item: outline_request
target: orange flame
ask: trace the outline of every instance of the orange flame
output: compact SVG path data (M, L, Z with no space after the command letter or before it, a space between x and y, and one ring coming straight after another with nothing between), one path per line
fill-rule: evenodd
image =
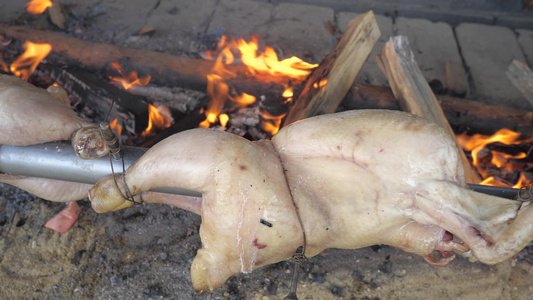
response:
M25 4L26 10L28 13L38 15L38 14L42 14L46 9L47 8L52 6L53 4L51 0L33 0Z
M138 86L145 86L150 82L151 78L150 74L143 78L138 78L137 73L136 71L132 71L129 75L124 75L122 68L120 64L116 62L112 62L112 67L116 69L122 77L117 77L109 76L109 77L113 82L122 84L123 88L126 90L130 89L131 87Z
M207 80L208 84L207 87L207 92L209 100L209 105L206 112L206 120L202 121L199 126L203 128L207 128L218 120L218 116L221 112L224 105L225 100L228 96L229 88L222 77L222 76L215 74L207 74Z
M247 94L248 93L242 93L244 94L233 97L228 95L228 98L232 101L240 104L243 106L247 106L253 104L256 100L255 96Z
M109 123L109 124L111 128L115 131L117 135L119 140L120 140L121 135L122 131L122 127L119 123L118 125L118 118L116 118Z
M261 122L263 130L268 133L272 136L276 134L279 130L283 117L287 114L283 114L278 116L274 116L265 111L262 111L260 116L261 118Z
M10 71L16 76L21 78L27 80L34 71L38 65L50 52L53 47L49 44L39 44L26 41L23 45L24 53L17 57L13 62L10 67Z
M243 39L229 39L224 35L219 42L216 51L209 51L204 53L204 57L216 60L211 74L207 75L208 86L207 90L209 101L209 105L206 112L206 120L200 123L200 127L208 127L217 121L223 124L220 115L227 99L245 106L255 103L256 99L254 96L244 93L237 96L233 96L228 93L230 89L225 80L234 78L238 75L228 70L225 66L231 64L236 60L236 56L240 56L242 63L246 65L249 72L258 80L267 81L268 77L263 75L276 76L282 75L289 77L295 81L302 81L308 76L312 69L318 66L317 64L309 64L296 57L293 57L279 61L278 56L272 47L265 47L263 52L258 52L259 48L258 37L252 35L250 43ZM264 131L272 133L278 132L282 117L275 117L265 113L261 117L267 122L262 122ZM291 102L293 94L292 89L288 86L282 96L287 99L286 102Z
M141 136L144 138L150 136L153 132L167 128L171 125L172 121L171 115L169 109L164 106L160 106L156 107L150 104L149 105L149 120L147 128L142 132Z
M491 136L487 136L479 134L469 136L465 133L458 135L457 139L465 151L471 151L471 153L473 164L484 179L481 184L505 187L509 187L510 185L497 179L493 176L489 175L489 173L482 165L481 159L483 155L481 153L485 146L497 142L508 145L517 145L525 143L533 142L533 137L525 140L517 140L522 134L506 129L502 129ZM490 163L497 168L502 169L505 174L514 170L521 169L517 166L513 165L510 159L516 160L526 158L527 154L523 152L513 155L493 150L491 152L492 157ZM518 188L523 185L529 185L532 183L526 178L525 173L521 173L519 180L513 187Z
M257 53L258 49L258 40L257 36L252 36L250 42L246 42L243 38L233 42L241 53L243 62L251 72L266 73L273 75L285 75L300 80L304 80L309 74L312 69L318 66L318 64L310 64L294 56L281 61L280 62L274 49L270 47L265 47L264 53Z

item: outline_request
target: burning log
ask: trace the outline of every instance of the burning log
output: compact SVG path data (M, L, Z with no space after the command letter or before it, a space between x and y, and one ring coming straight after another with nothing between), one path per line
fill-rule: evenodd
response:
M507 128L530 136L533 131L533 111L526 111L494 105L466 99L440 95L435 95L449 123L456 128L469 128L476 132L488 134L495 132L502 128ZM385 87L361 84L357 84L351 88L351 92L346 97L342 105L348 109L382 109L401 110L400 106L390 88Z
M152 82L163 86L180 86L202 91L206 91L207 83L207 76L213 69L214 62L182 56L175 56L159 52L122 47L100 42L87 41L66 36L65 34L48 31L34 30L16 26L10 26L0 23L0 34L17 39L51 44L53 53L59 55L68 64L84 66L88 71L101 72L110 76L116 75L115 69L111 67L111 62L119 62L126 71L136 70L140 73L153 75ZM241 86L255 86L257 90L266 89L273 84L281 84L288 81L287 77L282 76L268 77L268 82L260 82L252 80L239 79ZM228 65L228 69L234 73L246 74L247 68L242 65Z
M362 66L368 57L375 43L380 36L380 32L376 22L374 14L371 10L365 14L358 17L350 22L347 29L336 46L321 63L310 75L306 81L302 90L295 104L291 109L284 122L284 126L290 124L296 121L320 114L334 113L354 81Z
M397 36L390 39L384 46L378 60L380 67L386 75L392 88L393 93L400 103L402 109L431 120L443 128L453 137L458 149L461 149L453 131L446 118L436 98L421 72L414 58L414 55L405 36ZM472 167L463 151L459 151L465 172L466 181L470 183L478 183L482 180Z
M141 132L148 126L148 104L144 102L142 98L131 94L118 88L104 80L96 74L79 69L65 69L59 68L46 64L41 64L37 70L42 74L48 76L58 83L71 94L83 100L84 103L95 110L95 122L105 121L104 118L109 114L111 118L120 117L122 123L127 130L133 133Z

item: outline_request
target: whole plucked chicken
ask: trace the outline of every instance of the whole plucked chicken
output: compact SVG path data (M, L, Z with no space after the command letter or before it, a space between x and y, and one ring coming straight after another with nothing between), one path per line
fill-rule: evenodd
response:
M121 209L154 197L165 198L157 202L167 203L201 214L200 234L202 245L191 266L192 285L197 291L212 290L222 284L232 275L284 260L292 256L298 247L305 246L305 256L311 257L328 248L353 249L378 244L390 245L424 257L430 264L447 265L458 253L488 264L502 262L520 251L533 237L533 209L530 202L520 202L477 193L467 188L462 167L454 141L443 129L426 120L407 113L382 110L362 110L319 116L292 124L282 129L270 140L251 142L232 134L211 129L196 129L176 134L158 143L126 171L123 178L109 176L99 181L89 192L92 207L99 212ZM158 187L176 187L202 192L202 198L167 196L149 191Z
M76 153L80 158L87 159L97 158L107 154L109 150L97 126L80 117L71 109L67 94L61 87L52 86L46 90L34 86L19 78L8 75L0 74L0 144L20 146L63 140L71 140ZM83 199L87 197L87 192L91 185L55 180L10 175L0 173L0 182L11 184L34 194L44 199L61 202Z

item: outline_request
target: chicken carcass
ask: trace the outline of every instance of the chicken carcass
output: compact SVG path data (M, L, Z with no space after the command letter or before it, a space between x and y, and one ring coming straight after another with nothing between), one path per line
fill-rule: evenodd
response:
M71 140L76 153L81 158L88 159L97 158L107 154L109 150L97 126L81 118L71 109L65 92L61 88L52 87L47 91L36 87L17 77L0 74L0 144L21 146L61 140ZM0 182L11 184L34 194L44 199L55 201L71 201L86 198L87 192L91 185L47 179L32 178L0 174Z
M446 266L454 257L454 252L491 264L503 261L520 251L533 237L532 209L530 202L520 202L477 193L466 188L462 166L453 140L443 129L424 119L407 113L381 110L366 110L324 115L298 122L282 129L270 140L251 142L231 134L210 129L197 129L179 133L164 140L152 148L127 170L123 181L112 177L103 178L88 192L93 208L99 213L132 205L122 195L130 195L138 201L155 195L148 190L158 187L176 187L199 191L204 195L193 205L202 218L200 230L202 246L192 264L191 274L194 288L200 291L214 288L224 283L229 276L289 258L299 246L305 246L305 254L310 257L328 248L353 249L378 244L390 245L425 257L428 263ZM441 254L441 259L434 258L433 253Z

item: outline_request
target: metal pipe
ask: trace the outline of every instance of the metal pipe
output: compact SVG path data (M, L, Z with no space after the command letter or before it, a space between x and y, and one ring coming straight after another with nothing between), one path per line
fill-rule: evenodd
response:
M122 172L122 160L110 160L107 156L98 159L90 160L84 160L77 157L70 143L66 141L56 142L26 146L20 146L0 145L0 172L9 174L69 181L83 183L94 184L103 177L112 174L110 165L110 161L113 163L113 167L116 173ZM473 184L468 185L474 191L487 194L511 199L516 197L519 189L500 187L488 186ZM131 147L122 147L124 163L125 170L130 166L148 150L147 148ZM158 188L153 191L190 196L201 197L201 193L185 189L175 188Z
M470 188L474 191L499 197L511 199L516 199L516 197L519 191L518 189L506 187L490 186L474 184L468 184Z
M43 178L82 183L95 184L102 178L112 174L110 162L112 163L115 173L121 173L123 169L122 160L117 160L111 159L107 156L92 160L84 160L77 157L69 141L60 141L56 142L24 146L0 145L0 172L9 174ZM124 147L122 149L125 170L145 153L149 149L134 147ZM168 188L157 188L152 191L189 196L201 197L201 193L185 189L177 188Z

